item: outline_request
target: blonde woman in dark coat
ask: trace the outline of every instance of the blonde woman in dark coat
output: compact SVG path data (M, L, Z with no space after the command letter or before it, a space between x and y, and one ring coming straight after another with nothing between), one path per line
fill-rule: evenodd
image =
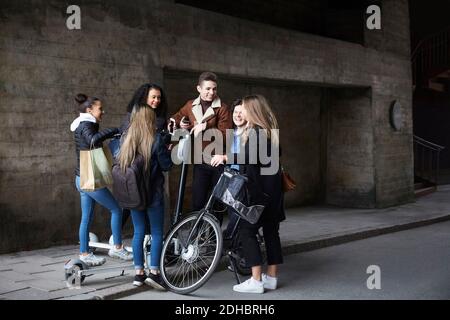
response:
M247 264L252 268L252 277L246 281L233 287L234 291L245 293L264 293L265 289L273 290L277 288L277 279L278 265L283 263L279 230L279 223L285 219L281 171L279 163L279 129L277 121L266 99L260 95L253 95L242 98L243 115L248 124L240 140L241 146L240 150L245 155L235 154L231 160L225 155L217 155L212 158L211 165L215 166L225 163L239 163L239 168L240 173L247 175L251 183L249 189L250 197L254 203L265 203L265 208L257 224L253 225L241 218L239 230L243 238L243 251ZM262 265L262 256L256 236L257 231L262 226L267 254L267 270L263 274ZM265 148L270 159L269 163L260 158L260 148ZM238 162L242 158L244 163Z

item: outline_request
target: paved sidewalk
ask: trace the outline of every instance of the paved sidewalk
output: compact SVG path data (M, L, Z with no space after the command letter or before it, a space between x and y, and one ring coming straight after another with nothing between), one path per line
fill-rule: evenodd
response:
M287 220L282 223L280 232L284 254L289 254L316 249L387 233L418 227L434 223L450 220L450 185L440 186L437 192L419 199L414 203L383 209L346 209L329 206L313 206L287 210ZM146 290L146 286L139 288L132 286L133 276L133 270L117 271L93 275L85 279L80 288L68 288L64 276L64 262L77 257L78 245L70 245L32 251L0 255L0 300L9 299L45 300L52 299L84 300L91 299L114 299ZM96 255L107 257L106 267L116 266L121 267L128 267L131 263L124 263L109 257L106 250L97 249ZM125 244L131 244L129 239Z

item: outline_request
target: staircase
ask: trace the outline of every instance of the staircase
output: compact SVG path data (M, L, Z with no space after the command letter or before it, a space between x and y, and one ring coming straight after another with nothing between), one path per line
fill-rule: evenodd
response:
M412 53L412 73L413 89L423 89L441 93L450 91L450 27L435 34L429 36L420 41ZM416 198L436 191L439 182L440 166L439 161L440 153L445 147L435 144L415 135L414 136L414 186Z
M430 77L428 81L428 88L429 88L435 91L442 92L443 92L447 91L450 87L450 71L448 70L434 76Z
M439 173L440 165L439 161L440 153L445 147L429 142L424 139L414 135L414 178L415 196L418 197L426 195L436 191L439 180Z
M425 196L434 192L437 190L437 186L428 185L425 183L419 182L414 184L414 193L416 198L420 197Z
M444 92L450 89L450 28L447 28L422 40L412 52L412 66L413 86L414 90L418 87L431 89L432 91Z

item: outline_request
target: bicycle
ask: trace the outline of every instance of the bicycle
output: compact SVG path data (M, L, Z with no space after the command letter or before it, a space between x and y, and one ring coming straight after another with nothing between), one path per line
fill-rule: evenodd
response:
M169 290L179 294L187 294L196 290L205 284L213 274L223 256L227 255L238 282L240 282L237 272L242 272L246 266L242 264L242 257L237 250L237 241L236 234L231 236L231 249L224 250L221 225L213 212L213 205L218 200L233 207L241 218L253 223L257 222L264 208L260 204L248 208L241 202L236 200L232 193L236 194L245 187L246 178L230 169L225 168L211 194L205 207L201 210L190 214L175 223L168 233L164 241L161 255L160 270L162 278ZM184 184L182 171L182 176L180 186Z

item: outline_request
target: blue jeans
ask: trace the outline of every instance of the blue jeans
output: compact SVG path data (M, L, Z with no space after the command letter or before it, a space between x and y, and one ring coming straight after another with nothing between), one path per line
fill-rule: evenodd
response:
M111 213L111 226L113 237L114 245L121 245L122 243L121 235L122 217L122 210L117 203L110 191L106 188L104 188L91 192L84 191L80 189L80 177L76 176L75 182L77 190L79 191L81 199L81 206L82 216L79 230L80 250L81 253L85 253L89 252L89 248L88 244L89 240L89 231L94 215L94 207L96 202L108 209Z
M149 268L153 270L159 270L162 247L163 236L164 216L164 203L162 197L158 197L145 211L131 210L132 219L134 227L134 234L132 244L135 269L144 269L143 244L145 234L146 214L150 223L151 235L151 241L150 264Z

